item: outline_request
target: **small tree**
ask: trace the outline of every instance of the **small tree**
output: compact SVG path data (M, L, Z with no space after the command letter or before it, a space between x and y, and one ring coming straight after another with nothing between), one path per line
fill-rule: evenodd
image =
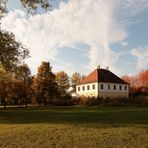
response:
M56 75L56 81L59 87L59 88L61 95L62 96L63 96L67 93L70 86L69 77L64 71L60 71L62 72L57 72Z
M81 74L76 72L72 74L71 81L71 85L73 89L73 92L77 91L76 90L76 86L79 82L80 84L81 79L82 81L82 76L80 75Z

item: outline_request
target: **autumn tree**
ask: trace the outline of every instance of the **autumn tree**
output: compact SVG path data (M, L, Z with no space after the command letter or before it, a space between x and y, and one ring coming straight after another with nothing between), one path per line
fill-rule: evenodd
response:
M14 80L15 78L22 86L23 90L21 92L22 96L21 94L21 101L22 99L23 103L24 101L27 107L27 104L31 102L31 87L33 79L31 75L31 71L27 64L23 64L23 65L17 67L19 68L17 68L14 76Z
M22 64L23 63L25 59L29 57L29 53L28 49L24 48L24 46L19 42L15 40L15 38L14 34L13 34L1 29L1 25L0 28L0 65L2 65L3 69L3 71L0 71L0 89L1 93L0 93L2 100L2 102L6 102L5 99L7 97L8 93L7 94L8 87L10 84L8 85L8 79L12 79L11 78L8 74L10 72L15 72L18 66ZM47 10L50 6L51 1L49 0L20 0L20 1L24 7L27 11L27 12L31 14L35 14L36 13L38 8L42 8L45 10ZM0 3L0 19L8 12L7 7L8 0L1 0ZM16 80L16 79L12 82L16 82L14 84L16 90L17 86L19 87L17 88L21 88L21 83L19 83L23 80ZM9 90L9 94L11 97L12 93L11 95L10 93L12 89ZM18 95L20 92L23 93L21 91L18 91Z
M56 75L56 81L58 85L61 95L63 96L67 93L70 86L69 76L63 71L59 72L57 72Z
M142 93L143 92L148 92L148 69L146 70L144 70L138 74L139 81Z
M19 80L14 77L12 77L9 89L8 94L9 99L13 100L11 101L14 102L15 105L21 105L23 101L24 91L24 87L22 81Z
M38 68L38 72L36 77L34 78L34 82L33 86L35 93L36 101L40 104L44 104L44 106L49 103L53 103L55 98L57 97L58 93L58 88L57 84L55 80L55 76L52 71L52 67L51 67L49 62L42 62L41 66Z
M2 104L6 106L6 104L8 101L9 99L9 103L14 104L20 104L20 105L25 103L27 107L28 102L29 103L31 103L31 99L32 91L31 87L33 78L32 78L30 70L27 65L26 66L25 64L18 67L16 72L14 73L10 73L4 70L5 69L0 69L0 96Z
M8 93L10 81L10 79L9 75L5 70L1 64L0 66L0 96L1 104L5 106L3 107L6 108L6 98L8 97Z
M122 77L122 79L130 84L130 93L133 94L139 94L144 92L148 92L148 70L143 70L143 71L135 75L130 76L126 75Z
M75 72L75 73L72 74L71 81L71 85L73 89L73 92L77 91L76 90L76 86L79 82L80 84L80 81L86 76L82 75L81 77L80 73Z

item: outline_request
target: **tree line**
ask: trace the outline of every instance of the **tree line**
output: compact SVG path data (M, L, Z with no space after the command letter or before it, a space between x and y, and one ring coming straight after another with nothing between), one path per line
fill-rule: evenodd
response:
M38 69L38 71L36 75L35 76L31 75L31 71L26 63L19 66L12 72L13 71L7 72L1 63L0 72L0 101L1 103L5 108L7 104L20 105L36 104L43 105L45 106L49 104L52 105L56 104L57 105L70 101L71 97L71 93L75 92L77 82L78 84L84 76L82 76L78 73L73 73L71 77L67 76L69 75L63 71L57 72L58 73L53 73L52 68L49 62L42 62Z

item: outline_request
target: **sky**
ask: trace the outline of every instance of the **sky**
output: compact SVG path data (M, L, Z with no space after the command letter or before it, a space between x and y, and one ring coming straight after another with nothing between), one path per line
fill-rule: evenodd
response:
M16 40L20 41L23 45L29 49L31 57L25 61L31 69L33 74L36 74L37 70L41 63L41 61L48 61L51 63L54 72L60 71L64 71L70 75L75 72L87 75L99 65L103 68L109 67L110 70L120 76L127 74L130 75L140 72L140 71L148 68L148 0L80 0L54 0L52 3L52 10L48 12L39 11L39 13L32 16L27 14L21 5L18 0L10 0L8 6L9 11L5 17L1 21L1 27L6 30L13 32L15 34Z

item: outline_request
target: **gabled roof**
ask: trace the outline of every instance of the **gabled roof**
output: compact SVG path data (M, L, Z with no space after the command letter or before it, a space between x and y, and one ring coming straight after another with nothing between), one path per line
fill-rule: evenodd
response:
M82 80L81 81L79 84L79 85L84 84L98 82L114 83L123 84L129 84L114 74L110 71L105 69L97 69L99 68L96 69L86 77Z

